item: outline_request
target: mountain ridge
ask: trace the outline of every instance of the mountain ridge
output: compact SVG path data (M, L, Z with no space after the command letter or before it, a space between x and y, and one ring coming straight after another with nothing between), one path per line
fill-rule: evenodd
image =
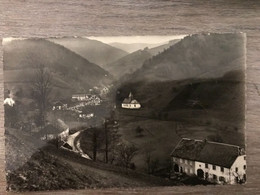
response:
M244 53L245 45L245 35L241 33L235 34L205 34L188 36L164 51L163 52L144 62L143 66L127 77L129 78L124 80L161 80L163 81L168 80L178 80L197 77L198 78L210 78L223 76L226 71L237 69L244 69L245 59Z
M88 61L84 58L64 47L46 40L42 39L28 39L24 40L16 40L11 42L5 46L4 51L4 60L5 64L4 68L5 74L5 84L8 88L8 83L14 82L19 83L20 81L24 81L31 82L35 71L36 67L41 64L48 68L52 75L54 81L56 80L59 85L66 87L71 86L67 90L70 94L77 89L83 91L85 91L95 86L103 85L107 85L112 82L113 78L108 72L97 65ZM28 86L24 85L23 87L28 89ZM29 67L32 71L27 71ZM63 93L61 89L59 93Z
M81 56L91 62L96 64L105 69L106 69L106 65L113 61L114 61L128 54L128 53L122 50L112 46L108 44L103 43L103 42L86 38L81 37L73 38L66 37L64 38L57 38L47 39L50 41L57 44L61 45L70 50Z

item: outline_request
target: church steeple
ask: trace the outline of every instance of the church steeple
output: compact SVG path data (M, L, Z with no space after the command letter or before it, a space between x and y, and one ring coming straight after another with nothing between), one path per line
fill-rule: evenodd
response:
M129 93L129 97L132 101L133 97L133 96L131 92Z

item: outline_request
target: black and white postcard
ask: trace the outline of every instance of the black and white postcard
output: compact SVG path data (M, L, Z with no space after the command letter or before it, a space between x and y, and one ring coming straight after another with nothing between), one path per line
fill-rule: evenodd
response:
M194 35L148 36L67 37L42 39L38 38L7 38L3 39L4 55L4 91L6 159L7 191L36 191L74 189L114 188L124 188L190 185L240 185L246 183L245 110L245 87L246 35L242 33L229 33L223 34L203 33Z

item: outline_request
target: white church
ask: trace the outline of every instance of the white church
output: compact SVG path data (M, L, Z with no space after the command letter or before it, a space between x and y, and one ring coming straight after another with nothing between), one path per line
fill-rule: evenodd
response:
M141 108L141 104L135 99L134 99L132 94L131 91L128 97L129 98L125 98L124 101L123 101L121 106L123 107L121 108L130 109L139 109Z
M184 173L188 175L196 175L201 178L215 183L224 184L238 184L245 183L246 179L246 156L244 150L238 146L204 140L196 140L185 138L183 138L177 145L174 149L171 154L173 165L173 171L176 173Z

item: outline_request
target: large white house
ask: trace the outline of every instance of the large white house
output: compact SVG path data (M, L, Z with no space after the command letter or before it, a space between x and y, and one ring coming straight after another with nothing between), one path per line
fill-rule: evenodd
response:
M171 154L173 164L173 168L174 172L185 173L188 175L196 175L201 178L209 181L218 183L229 184L244 183L246 180L246 156L244 150L238 146L204 140L196 140L185 138L183 138L177 145L174 149Z
M141 104L135 99L134 99L132 94L130 91L129 97L124 99L124 101L122 103L122 108L131 109L139 109L141 108Z

